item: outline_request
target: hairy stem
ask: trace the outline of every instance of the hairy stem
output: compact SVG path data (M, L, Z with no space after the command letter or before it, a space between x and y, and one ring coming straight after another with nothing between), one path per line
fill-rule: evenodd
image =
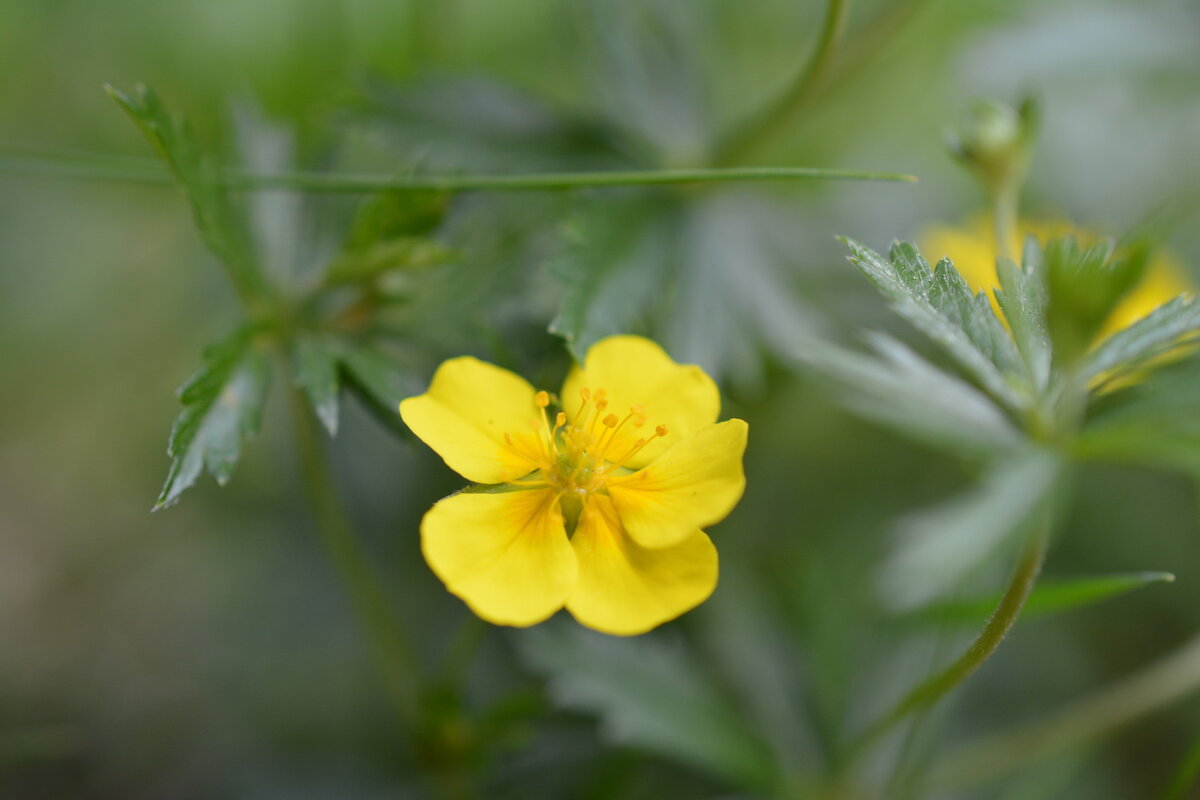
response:
M825 77L832 57L836 51L849 9L849 0L828 0L823 25L817 42L810 56L793 80L775 100L730 133L716 148L713 163L719 165L737 163L791 122L792 117L813 97Z
M997 607L979 634L962 655L947 667L917 685L891 709L870 726L851 749L852 755L865 750L911 713L931 705L959 685L986 661L995 651L1016 622L1041 570L1048 547L1049 537L1049 513L1032 534L1021 553L1009 583Z
M417 724L420 711L420 671L415 653L387 595L373 569L340 501L323 447L317 421L309 411L299 390L295 390L293 409L304 483L322 541L349 595L354 610L367 635L374 660L384 686L402 721L411 728Z

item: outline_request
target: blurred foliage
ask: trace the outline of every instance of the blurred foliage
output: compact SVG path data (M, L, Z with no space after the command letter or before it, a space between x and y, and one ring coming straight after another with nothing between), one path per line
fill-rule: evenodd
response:
M1200 359L1180 343L1200 327L1196 301L1181 298L1093 345L1096 330L1150 250L1032 243L999 266L997 304L969 289L949 260L931 264L906 243L885 255L853 242L851 269L835 233L872 243L912 239L933 222L968 224L984 209L980 194L944 151L945 131L975 95L1039 97L1039 137L1021 139L1022 208L1113 233L1155 231L1197 278L1197 8L1187 1L944 4L862 0L833 20L843 34L811 81L801 80L838 4L554 0L111 2L0 0L0 142L60 170L136 173L147 185L4 174L0 206L0 790L2 797L1021 797L1183 797L1195 773L1195 646L1176 649L1200 628L1195 480L1200 473ZM407 446L395 408L446 356L474 353L552 386L596 338L621 331L647 334L721 379L727 415L751 422L747 497L715 531L723 582L708 605L644 638L613 640L553 621L530 631L483 628L427 573L416 531L425 508L459 483L428 451ZM221 170L351 172L390 177L697 167L715 164L850 167L919 173L919 186L825 182L512 192L383 192L361 197L225 187ZM337 487L363 540L357 556L381 581L377 596L407 632L420 681L419 722L398 722L372 664L380 639L364 636L316 534L284 400L297 392L325 433ZM1031 531L1048 516L1058 528L1027 618L951 699L906 718L867 751L854 751L865 730L956 658L988 615ZM180 203L99 83L159 89L118 98L185 192ZM1008 149L1002 111L985 131L959 129L959 155ZM175 509L148 516L169 422L176 413L163 506L195 487ZM1138 701L1155 714L1117 719L1103 711ZM755 127L783 99L779 123Z

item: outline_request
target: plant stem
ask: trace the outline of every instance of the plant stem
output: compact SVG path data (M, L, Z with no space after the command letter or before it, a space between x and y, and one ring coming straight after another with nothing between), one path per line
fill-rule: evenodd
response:
M1019 182L1006 182L1000 184L989 191L989 201L994 231L996 257L1014 260L1017 254L1012 251L1012 242L1017 230L1019 207Z
M752 167L747 168L610 171L473 175L428 175L397 177L361 174L294 172L266 174L224 169L218 183L225 188L244 191L287 190L332 194L365 194L379 192L546 191L613 187L679 185L710 183L809 180L845 180L915 182L916 176L901 173L795 167ZM175 180L152 160L137 165L128 159L108 164L103 157L91 161L24 157L17 158L0 157L0 172L67 178L158 185L171 185Z
M1030 761L1101 736L1145 714L1173 703L1200 689L1200 635L1174 652L1135 674L1052 715L965 747L945 758L941 769L935 774L933 783L940 792L951 792L1001 775Z
M823 25L817 42L807 61L793 80L775 100L734 130L717 145L712 162L719 166L737 163L790 122L792 117L811 99L825 77L830 61L837 47L849 8L849 0L828 0Z
M402 721L412 729L417 725L420 712L420 671L415 653L387 595L372 568L339 498L323 447L317 420L310 413L299 389L293 391L296 434L305 485L322 541L349 595L354 610L367 635L374 660L387 692Z
M1017 620L1040 572L1048 548L1050 516L1048 512L1044 520L1032 534L1021 553L1009 583L998 605L980 633L961 656L946 668L917 685L891 709L870 726L849 751L852 756L866 749L909 714L932 704L963 682L993 654Z

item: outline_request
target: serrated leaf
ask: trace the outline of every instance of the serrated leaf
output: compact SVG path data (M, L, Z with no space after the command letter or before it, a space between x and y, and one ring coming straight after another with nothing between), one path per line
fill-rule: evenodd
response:
M254 258L248 235L233 209L228 196L219 183L219 171L215 165L200 149L189 126L183 119L171 116L153 89L140 84L131 95L106 85L108 93L128 115L166 164L187 196L196 226L209 250L222 262L230 279L243 299L248 300L259 296L263 290L263 277Z
M549 326L551 332L562 337L576 360L581 362L591 344L606 336L627 332L662 298L674 257L675 223L671 209L654 202L639 198L623 203L592 204L567 223L565 249L549 268L565 288L560 310Z
M1166 351L1178 343L1180 338L1200 331L1200 301L1192 297L1181 296L1173 299L1131 325L1110 335L1091 351L1084 365L1083 374L1088 379L1096 378L1112 370L1125 372Z
M230 479L240 456L242 440L257 434L270 377L270 362L266 354L253 345L251 333L247 330L240 330L229 338L207 349L204 354L204 365L179 389L179 397L185 408L173 425L167 453L173 459L170 471L155 508L167 507L177 502L183 491L192 486L205 468L222 486Z
M879 595L890 608L903 611L922 606L947 593L1006 542L1014 539L1046 514L1062 468L1061 462L1054 454L1040 449L1029 449L996 463L981 484L948 502L901 520L897 527L897 546L879 572Z
M339 361L340 347L336 342L324 336L310 333L300 333L294 339L292 351L293 382L303 390L313 408L314 412L332 437L337 435L339 408Z
M854 412L909 436L970 456L990 456L1019 447L1024 439L987 396L968 383L938 368L890 337L877 333L871 340L882 358L871 357L813 339L796 353L798 359L847 389L847 403Z
M599 714L603 733L616 742L669 756L747 788L763 788L772 784L776 771L768 748L747 723L736 704L706 675L702 658L685 650L682 641L666 641L661 635L631 639L603 636L572 625L548 625L519 634L518 643L525 662L549 678L549 694L563 707Z
M1073 578L1041 578L1027 600L1022 613L1023 618L1052 615L1082 608L1153 584L1174 582L1175 577L1171 572L1147 571ZM922 610L922 618L932 623L959 623L972 625L982 623L995 609L1000 599L1000 593L983 597L934 603Z
M1049 383L1051 360L1051 348L1046 321L1047 294L1043 272L1041 248L1035 237L1030 236L1025 241L1021 266L1003 257L997 261L997 272L1000 288L995 291L995 296L1008 322L1017 348L1025 365L1030 383L1036 393L1041 393Z
M890 261L852 239L843 238L852 253L850 259L892 303L897 312L951 356L960 367L992 395L1011 408L1020 410L1028 406L1029 397L1015 389L1003 369L1010 369L1015 360L1015 350L1010 351L1011 345L995 345L994 323L976 318L986 308L974 302L959 303L951 280L944 277L936 289L934 272L911 244L899 242L893 245ZM964 312L970 320L970 329L988 346L1001 348L996 358L984 350L956 317ZM998 323L988 306L986 312ZM953 269L948 261L945 269Z
M410 374L376 346L366 342L344 341L340 346L339 365L347 386L367 407L386 426L406 437L412 435L399 416L398 406L402 399L416 394L416 388Z

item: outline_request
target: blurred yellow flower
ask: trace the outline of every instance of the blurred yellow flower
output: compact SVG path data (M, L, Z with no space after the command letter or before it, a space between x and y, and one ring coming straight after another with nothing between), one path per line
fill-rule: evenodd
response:
M973 291L985 291L999 315L1000 311L992 292L999 284L995 268L996 248L991 226L986 219L980 218L962 227L936 226L926 231L921 240L920 251L932 262L948 256ZM1142 279L1121 301L1107 319L1097 336L1098 341L1146 316L1161 305L1194 288L1180 263L1167 252L1160 250L1151 260ZM1024 220L1009 245L1009 252L1019 256L1025 238L1032 234L1043 244L1055 237L1072 235L1085 247L1096 243L1101 237L1065 222L1030 221Z
M482 618L496 624L527 626L540 622L564 607L583 625L611 634L630 635L645 632L703 603L717 585L717 551L701 528L723 519L739 501L745 484L742 462L749 426L736 419L717 424L720 393L700 367L676 364L658 345L642 337L616 336L597 342L566 379L560 400L506 370L470 357L451 358L437 369L428 392L400 403L403 421L456 472L487 490L459 492L436 503L421 522L422 553L447 588Z

